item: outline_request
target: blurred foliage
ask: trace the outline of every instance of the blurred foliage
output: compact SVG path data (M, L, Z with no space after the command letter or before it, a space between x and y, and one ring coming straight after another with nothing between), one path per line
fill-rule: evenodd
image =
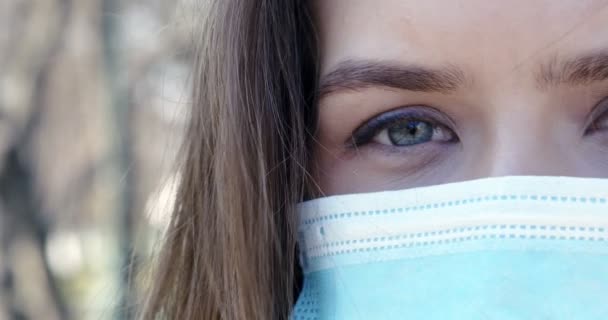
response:
M189 95L190 60L199 9L195 1L141 0L0 0L0 319L131 319L141 303L142 286L128 284L130 276L144 270L153 248L167 221L179 175L175 157L186 120Z

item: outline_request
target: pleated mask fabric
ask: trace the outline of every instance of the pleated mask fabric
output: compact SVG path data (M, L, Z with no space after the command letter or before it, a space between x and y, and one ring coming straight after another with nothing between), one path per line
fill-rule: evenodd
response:
M291 317L295 320L360 319L608 319L608 179L561 177L513 176L491 178L396 191L343 195L321 198L298 204L298 230L301 266L304 272L304 285Z

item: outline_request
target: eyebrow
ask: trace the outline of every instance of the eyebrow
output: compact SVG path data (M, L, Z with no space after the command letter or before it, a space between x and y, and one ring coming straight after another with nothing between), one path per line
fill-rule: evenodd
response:
M542 64L537 76L537 82L540 88L545 89L552 86L565 85L577 86L578 85L587 85L593 82L608 80L608 51L602 51L564 60L560 60L554 56L548 63Z
M416 65L404 65L392 62L385 62L369 60L348 60L338 64L336 68L323 77L319 83L319 96L323 97L335 92L347 90L359 90L371 87L386 87L417 92L426 92L449 93L454 91L464 85L465 81L464 72L452 65L437 69Z

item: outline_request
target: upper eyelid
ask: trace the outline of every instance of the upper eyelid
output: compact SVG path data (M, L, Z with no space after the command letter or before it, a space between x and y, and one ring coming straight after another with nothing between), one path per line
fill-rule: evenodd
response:
M389 114L396 113L400 111L411 113L417 113L418 117L425 119L440 121L446 121L450 127L455 127L454 121L447 115L441 111L437 108L420 104L422 105L410 105L400 106L392 109L379 112L370 117L357 126L356 132L360 128L364 126L368 123L384 115ZM426 113L428 113L432 116L427 116Z
M594 132L594 130L598 129L597 123L607 118L608 118L608 96L599 101L593 108L589 114L587 122L583 128L584 132L584 136L591 132Z
M590 115L591 121L593 121L598 118L604 116L608 111L608 97L605 97L599 101L593 108L591 111Z
M594 123L604 117L608 117L608 96L605 96L597 103L595 105L591 110L589 114L588 118L583 128L586 133L594 124Z

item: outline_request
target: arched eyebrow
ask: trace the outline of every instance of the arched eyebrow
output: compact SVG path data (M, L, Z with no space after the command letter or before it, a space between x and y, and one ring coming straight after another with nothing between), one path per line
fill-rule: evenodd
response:
M362 60L348 60L338 64L331 72L321 78L319 88L319 96L323 97L335 92L347 90L358 90L373 87L385 87L418 92L427 92L450 93L464 86L465 80L464 72L456 67L450 66L436 69L417 65L403 65L392 62Z
M547 63L541 64L537 77L537 84L542 89L547 89L554 86L565 85L573 86L586 85L596 82L608 80L608 51L601 51L582 55L577 57L565 59L561 59L556 56L549 60Z
M440 68L432 68L419 65L403 65L399 63L369 60L348 60L338 64L331 72L321 78L319 88L319 97L323 97L332 93L348 90L359 90L371 87L386 87L417 92L452 93L464 86L468 80L462 70L453 66L448 66ZM577 86L608 80L608 51L600 51L581 55L577 57L564 59L555 57L541 64L536 75L536 81L539 88L545 90L551 87L562 85Z

